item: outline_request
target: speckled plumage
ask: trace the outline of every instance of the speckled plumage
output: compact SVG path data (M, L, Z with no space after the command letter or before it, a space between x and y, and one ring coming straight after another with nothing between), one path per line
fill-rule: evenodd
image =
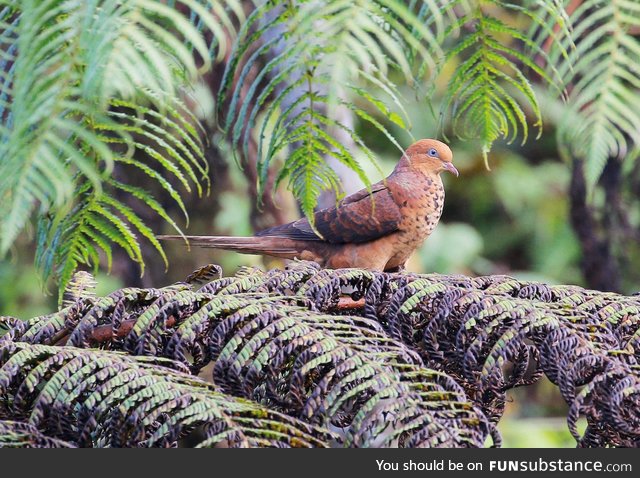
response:
M296 258L315 261L328 268L356 267L377 270L391 270L402 268L410 256L430 235L439 221L444 206L444 190L440 175L443 170L458 174L452 163L452 153L448 146L436 140L426 139L415 143L408 148L388 178L373 185L370 190L364 189L345 198L335 207L315 212L315 227L320 235L315 232L306 218L259 232L254 237L188 236L190 243L198 246L228 249L243 253L262 254L292 259ZM160 236L164 239L181 239L181 236Z

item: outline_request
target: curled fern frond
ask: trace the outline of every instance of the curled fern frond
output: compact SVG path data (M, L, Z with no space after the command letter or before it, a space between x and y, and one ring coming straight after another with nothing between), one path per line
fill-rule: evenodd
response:
M34 426L28 423L17 421L0 419L0 448L74 448L74 445L65 441L49 437L43 434Z
M543 375L556 384L569 406L568 427L580 446L633 446L639 443L640 384L637 373L640 345L640 302L637 297L586 290L575 286L552 286L500 276L477 277L382 273L356 269L318 271L317 265L298 261L284 271L247 269L232 277L213 277L205 285L180 283L160 289L122 289L102 298L83 297L59 312L24 322L9 318L0 318L1 342L70 345L125 351L138 356L169 358L174 369L198 373L211 363L214 384L226 393L250 399L316 426L337 426L345 431L337 442L350 446L481 446L489 435L499 444L493 428L504 412L506 390L534 383ZM581 435L577 430L577 419L585 415L590 426Z
M22 417L30 429L34 428L56 440L64 440L78 447L160 447L175 446L180 439L199 447L225 446L230 447L318 447L327 446L333 435L329 431L292 418L249 401L226 395L205 382L190 375L171 369L174 365L168 360L139 358L108 352L25 344L4 341L0 346L0 417Z
M489 435L495 433L494 426L467 400L464 390L445 373L425 368L420 357L401 343L389 338L377 320L366 318L317 312L328 276L313 273L316 269L304 262L286 271L272 271L267 274L257 270L248 270L233 278L216 278L196 291L182 283L162 289L123 289L103 298L83 298L55 314L31 320L18 330L13 330L7 341L40 344L56 344L124 350L137 356L166 357L174 364L195 374L211 363L214 383L222 392L257 401L292 417L318 426L343 428L345 434L335 441L346 446L482 446ZM357 294L365 292L366 286L358 286L364 272L356 270L333 279L332 288L353 284ZM300 287L295 278L312 277L314 283L292 295L293 289ZM376 278L370 274L369 283Z
M530 384L544 374L557 385L570 407L568 418L569 428L580 446L634 446L639 440L637 415L627 411L638 406L640 383L636 372L638 353L636 348L640 327L640 305L637 298L586 290L573 286L548 286L544 284L521 282L512 278L496 276L466 280L458 277L442 281L439 276L430 275L418 278L399 288L391 295L385 317L391 334L417 350L430 366L444 370L460 380L469 395L480 402L484 411L495 420L501 415L505 401L504 390ZM585 415L590 425L582 436L577 431L577 419ZM624 381L626 393L615 384ZM631 426L620 427L619 423L626 420Z

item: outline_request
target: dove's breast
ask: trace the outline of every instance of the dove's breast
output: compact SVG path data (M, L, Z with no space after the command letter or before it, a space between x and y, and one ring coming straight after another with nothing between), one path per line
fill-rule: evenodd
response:
M394 268L404 264L416 249L420 247L433 231L437 225L442 213L444 202L444 189L440 176L436 174L431 176L419 174L412 174L398 177L394 185L389 187L393 195L394 200L401 210L402 219L399 225L398 231L394 236L396 243L395 253L389 260L386 269Z
M399 172L387 180L387 186L400 212L401 219L397 231L370 242L346 244L325 244L328 253L330 248L332 253L318 255L330 257L321 265L332 268L357 267L378 270L390 270L403 266L416 249L421 246L437 225L443 208L444 191L440 177L436 174L431 176L413 172L407 174Z

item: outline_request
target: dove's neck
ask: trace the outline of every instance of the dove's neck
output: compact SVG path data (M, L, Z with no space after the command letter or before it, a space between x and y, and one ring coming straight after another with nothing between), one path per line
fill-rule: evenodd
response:
M432 181L436 184L442 184L442 181L440 177L440 171L434 171L430 165L414 161L412 162L410 158L405 155L404 154L396 165L392 174L398 174L402 175L407 173L414 174L418 173Z
M400 160L396 165L394 169L394 172L398 172L402 170L405 170L412 169L412 163L408 156L405 154L403 154Z

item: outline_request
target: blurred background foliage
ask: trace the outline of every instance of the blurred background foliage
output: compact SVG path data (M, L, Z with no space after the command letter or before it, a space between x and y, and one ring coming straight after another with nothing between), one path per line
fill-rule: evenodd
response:
M445 177L446 204L440 225L407 267L413 271L475 275L506 274L522 279L572 284L627 293L640 291L640 171L637 146L623 127L619 154L606 153L599 181L590 183L581 168L584 154L566 148L572 103L563 101L576 90L566 89L564 98L536 88L544 128L539 140L509 143L498 137L491 140L490 171L483 164L487 140L457 137L452 117L438 113L448 109L451 76L470 54L463 50L448 58L442 72L433 83L406 86L402 72L388 71L389 82L398 84L396 93L406 111L407 128L402 128L379 108L373 108L356 88L345 93L347 100L370 115L347 114L346 122L378 161L375 166L360 149L352 153L372 183L387 175L400 157L398 149L380 130L388 131L405 147L415 138L444 137L453 150L460 178ZM189 234L248 235L257 229L299 217L302 207L283 182L273 191L261 191L257 177L260 165L232 147L233 142L215 121L215 111L229 104L217 95L225 76L223 63L200 73L192 90L180 99L204 125L207 144L204 154L209 166L207 173L211 186L208 196L179 189L191 222L175 219L180 229ZM111 271L107 274L102 255L98 296L124 286L159 286L178 281L203 263L219 263L229 275L243 265L272 266L283 265L269 259L208 250L188 250L182 243L164 245L169 265L168 269L151 244L141 245L146 265L145 275L125 251L114 247ZM58 295L43 293L44 284L34 264L35 241L38 236L34 223L26 225L0 264L0 313L26 318L55 310ZM574 446L562 419L535 419L542 416L566 416L564 402L554 388L544 383L513 392L521 395L501 423L506 446ZM634 20L623 26L623 33L636 43L625 48L635 63L616 65L625 79L625 87L637 97L640 58L637 38L640 32ZM518 31L532 29L535 22L518 10L496 2L451 2L477 4ZM583 1L515 2L526 10L542 3L585 15L613 2ZM170 225L151 211L134 207L135 211L155 233L171 233ZM181 210L156 183L147 188L172 218L178 218ZM333 163L347 193L363 186L358 176L342 170ZM535 132L537 105L523 103L527 126ZM640 16L640 1L626 1L627 14ZM148 184L140 170L127 176L132 184ZM384 95L368 81L359 80L370 96ZM513 32L495 36L516 49ZM272 170L283 166L282 154L270 158ZM252 11L253 2L232 2L241 5L246 15ZM608 44L610 37L608 30L594 45ZM539 75L531 74L531 81L537 85L546 83ZM508 53L506 58L518 65L523 59ZM589 35L597 27L592 23L581 35ZM584 127L576 140L585 143ZM330 205L335 196L319 199ZM591 108L598 96L582 106ZM560 69L562 55L556 56L556 64ZM252 139L260 140L257 127ZM129 205L124 194L117 198ZM372 126L372 119L381 126Z

